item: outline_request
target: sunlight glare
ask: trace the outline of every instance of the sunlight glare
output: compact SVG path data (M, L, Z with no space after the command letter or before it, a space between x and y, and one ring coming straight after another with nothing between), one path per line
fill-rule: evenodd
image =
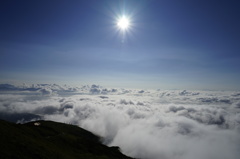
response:
M122 17L118 20L117 25L121 30L125 30L129 28L130 24L130 20L126 17L124 16Z

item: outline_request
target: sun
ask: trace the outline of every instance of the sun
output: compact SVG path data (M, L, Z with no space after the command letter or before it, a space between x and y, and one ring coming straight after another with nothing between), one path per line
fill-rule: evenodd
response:
M117 20L117 25L119 29L123 30L123 31L128 29L130 26L130 19L125 16L123 16Z

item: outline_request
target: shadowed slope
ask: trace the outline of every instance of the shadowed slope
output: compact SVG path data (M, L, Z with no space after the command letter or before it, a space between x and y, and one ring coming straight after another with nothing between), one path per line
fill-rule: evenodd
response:
M118 147L108 147L103 145L99 142L99 138L93 134L83 129L76 126L70 125L49 121L37 121L41 125L37 126L33 124L37 122L32 122L25 124L15 124L0 120L0 142L0 158L28 158L45 159L56 158L61 159L70 158L98 158L98 159L131 158L122 154L118 149Z

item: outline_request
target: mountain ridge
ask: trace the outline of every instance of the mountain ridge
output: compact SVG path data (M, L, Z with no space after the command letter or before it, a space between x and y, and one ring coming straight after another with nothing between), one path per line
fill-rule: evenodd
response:
M92 133L77 126L50 121L46 121L42 120L31 122L23 124L17 124L11 123L0 119L0 141L0 158L7 159L14 158L29 159L27 158L48 159L52 158L65 159L73 159L77 158L94 159L130 159L132 158L125 155L120 152L119 147L108 147L100 143L100 138Z

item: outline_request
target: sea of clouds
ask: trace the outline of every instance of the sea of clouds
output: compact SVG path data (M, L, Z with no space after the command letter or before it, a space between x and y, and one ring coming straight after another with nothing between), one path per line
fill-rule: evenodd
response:
M51 120L66 123L75 124L94 133L101 137L104 144L111 146L119 146L123 153L132 157L146 159L238 159L240 155L240 92L222 91L197 91L175 90L144 90L122 89L114 89L104 88L97 85L78 87L61 86L54 84L41 84L29 86L25 85L20 87L6 84L0 86L0 118L6 119L17 122L25 122L38 119Z

